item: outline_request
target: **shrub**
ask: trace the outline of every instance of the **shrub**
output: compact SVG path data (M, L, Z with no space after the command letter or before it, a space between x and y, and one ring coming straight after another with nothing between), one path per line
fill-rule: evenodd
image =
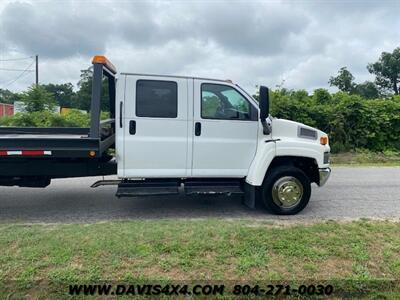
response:
M48 111L43 111L27 113L17 113L17 115L0 118L0 126L21 127L89 127L89 118L88 114L83 113L79 111L73 110L69 112L64 116Z
M339 92L328 96L325 90L320 89L315 91L313 96L304 97L304 93L299 94L295 92L284 90L275 91L271 93L271 114L276 117L288 119L306 124L315 127L328 133L329 134L332 152L338 152L351 150L359 148L363 148L375 151L394 150L400 150L400 97L396 96L391 98L366 100L356 95L350 95L343 92Z
M69 126L67 127L89 127L90 121L90 116L88 113L80 112L82 111L72 109L65 114L64 117L65 120Z
M46 110L52 110L56 104L53 95L46 90L42 85L34 86L29 87L28 91L22 93L22 98L20 99L24 102L26 111L29 112L40 112Z

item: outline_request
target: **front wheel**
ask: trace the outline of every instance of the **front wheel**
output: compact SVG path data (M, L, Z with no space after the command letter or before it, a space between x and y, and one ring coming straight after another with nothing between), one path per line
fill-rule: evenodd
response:
M311 195L311 182L305 173L301 170L292 166L280 166L282 167L277 167L267 174L262 187L261 194L262 200L264 205L267 210L275 214L284 215L293 215L303 210L308 203Z

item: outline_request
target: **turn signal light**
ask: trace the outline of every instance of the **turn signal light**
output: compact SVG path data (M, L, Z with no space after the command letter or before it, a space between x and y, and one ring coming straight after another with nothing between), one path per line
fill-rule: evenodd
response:
M94 150L90 150L92 151L89 151L89 156L91 157L95 157L96 156L96 152Z
M327 136L324 136L320 137L320 144L323 145L327 145L328 143L328 137Z

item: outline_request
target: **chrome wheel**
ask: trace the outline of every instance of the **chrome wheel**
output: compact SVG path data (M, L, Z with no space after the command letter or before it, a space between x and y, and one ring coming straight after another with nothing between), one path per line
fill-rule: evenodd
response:
M272 194L273 202L277 205L283 208L291 208L299 204L303 195L303 187L300 181L296 178L292 176L286 176L278 179L273 185L272 190Z

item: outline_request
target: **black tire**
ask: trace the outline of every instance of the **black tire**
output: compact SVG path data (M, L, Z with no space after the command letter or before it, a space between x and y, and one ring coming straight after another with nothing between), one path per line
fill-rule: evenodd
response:
M305 208L309 201L311 194L311 183L309 179L305 173L301 170L293 166L281 166L275 168L268 172L262 186L261 191L261 199L263 203L265 208L270 212L274 214L281 215L291 215L296 214ZM272 193L272 189L275 183L282 178L287 176L294 177L301 184L302 188L302 194L300 199L298 203L291 207L284 207L277 205L274 201Z

